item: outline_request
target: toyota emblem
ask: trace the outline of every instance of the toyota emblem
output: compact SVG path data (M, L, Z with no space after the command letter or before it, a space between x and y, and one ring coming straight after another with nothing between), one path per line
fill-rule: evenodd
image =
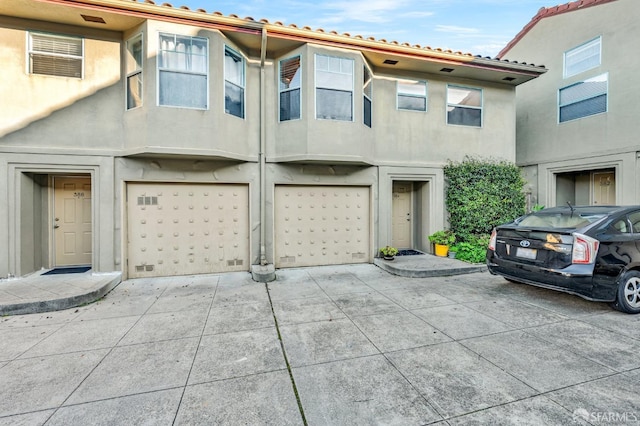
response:
M521 247L525 247L525 248L530 246L531 245L530 241L526 240L521 240L523 241L519 241L521 242L519 243Z

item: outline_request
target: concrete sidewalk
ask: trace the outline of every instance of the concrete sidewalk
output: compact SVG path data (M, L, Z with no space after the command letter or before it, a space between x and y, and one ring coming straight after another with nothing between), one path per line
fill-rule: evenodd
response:
M468 274L461 277L408 278L391 275L370 264L279 270L277 281L267 284L253 282L247 273L123 281L100 302L54 313L0 317L0 425L172 424L331 425L517 424L538 425L602 424L602 414L636 425L640 416L636 397L640 392L640 342L637 331L640 318L611 310L609 306L542 289L510 283L487 273Z
M116 272L112 273L94 273L90 271L78 274L42 275L47 270L42 270L25 277L0 280L0 316L57 311L94 302L101 298L121 282L121 274ZM410 277L448 276L487 270L485 265L472 265L456 260L425 254L421 255L395 257L394 262L376 258L374 261L377 266L395 275Z
M89 271L83 273L52 275L42 275L45 271L39 271L25 277L0 280L0 316L9 315L15 315L55 311L83 305L94 302L101 298L121 282L121 274L117 272L111 273L100 273L96 274Z

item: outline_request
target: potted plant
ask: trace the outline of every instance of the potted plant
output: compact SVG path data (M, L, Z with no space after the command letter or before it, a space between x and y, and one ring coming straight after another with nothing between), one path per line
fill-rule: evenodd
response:
M429 241L434 244L435 248L435 252L436 256L442 257L446 256L450 246L454 244L456 239L455 234L450 230L440 230L428 236Z
M460 248L458 244L453 244L455 245L450 246L448 252L448 257L451 258L456 258L457 253L459 249Z
M385 260L393 260L398 251L395 247L390 246L386 246L379 249L380 253Z

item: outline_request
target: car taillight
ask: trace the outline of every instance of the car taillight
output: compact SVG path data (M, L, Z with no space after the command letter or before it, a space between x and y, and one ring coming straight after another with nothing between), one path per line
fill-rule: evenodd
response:
M494 229L493 228L490 239L488 247L489 250L495 251L497 236L497 231Z
M577 264L590 264L594 262L599 245L599 241L595 239L582 234L574 233L574 240L572 254L572 263Z

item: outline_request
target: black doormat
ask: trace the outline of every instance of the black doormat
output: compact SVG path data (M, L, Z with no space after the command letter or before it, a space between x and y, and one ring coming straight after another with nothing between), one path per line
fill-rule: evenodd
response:
M89 266L85 266L87 267L65 267L55 268L45 273L41 274L42 275L51 275L66 274L83 273L87 271L92 268Z
M399 250L397 256L403 256L418 255L422 255L425 253L416 250L410 249L405 249L403 250Z

